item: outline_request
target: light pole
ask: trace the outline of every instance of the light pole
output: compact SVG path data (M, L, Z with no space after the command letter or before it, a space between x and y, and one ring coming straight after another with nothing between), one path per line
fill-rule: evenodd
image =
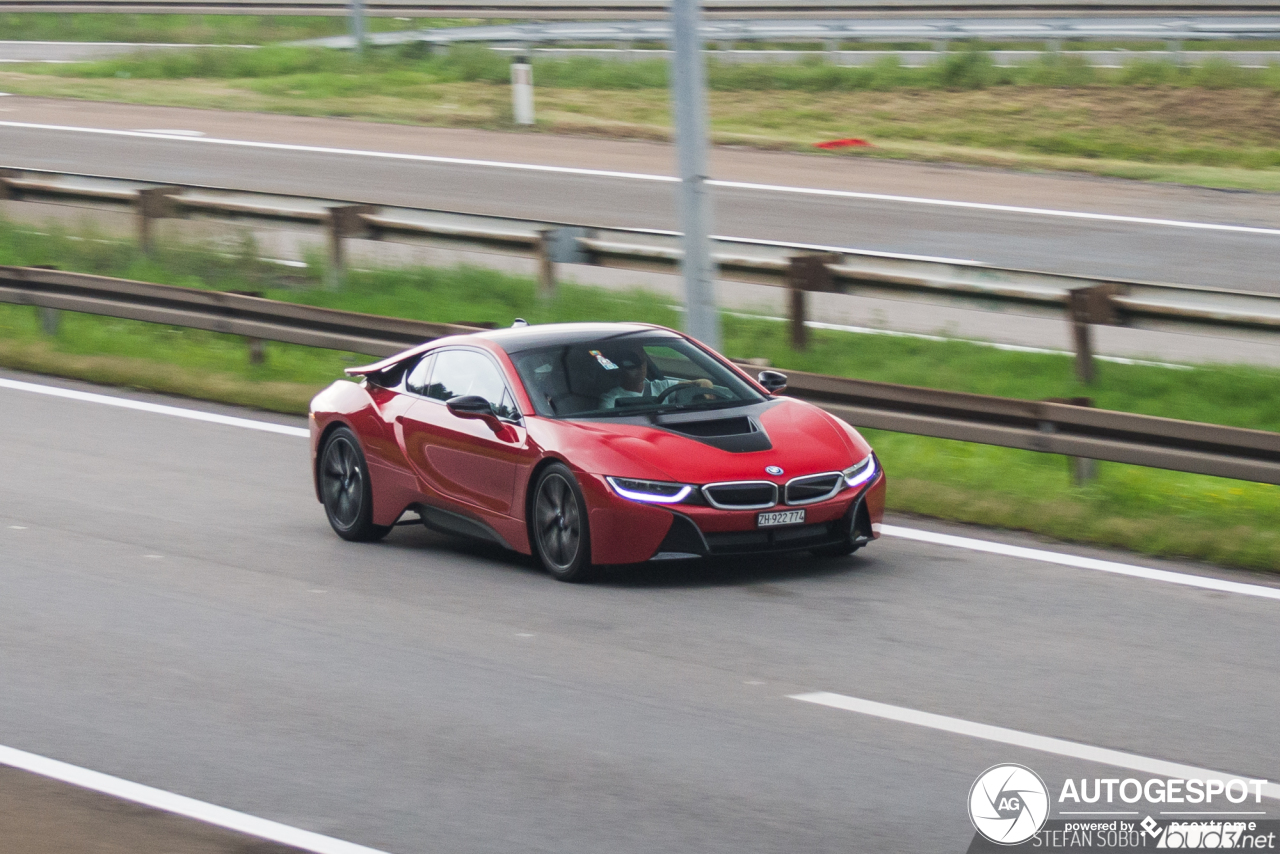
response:
M720 324L714 288L715 269L710 247L711 205L707 187L707 120L704 67L701 46L699 0L672 0L672 96L674 104L678 170L681 181L678 206L684 256L682 267L685 286L686 332L714 349L721 348Z
M363 56L365 39L365 33L363 13L363 0L351 0L351 16L350 23L356 56Z

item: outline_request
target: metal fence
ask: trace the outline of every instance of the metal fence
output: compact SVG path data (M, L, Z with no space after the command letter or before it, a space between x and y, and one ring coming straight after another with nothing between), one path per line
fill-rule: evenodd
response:
M718 278L788 288L792 342L798 350L807 347L808 293L831 292L966 305L977 309L1008 308L1059 315L1071 324L1079 378L1091 383L1094 375L1092 326L1107 325L1185 331L1189 326L1229 335L1233 331L1280 332L1280 295L1172 284L1107 279L995 267L980 263L842 248L720 236L712 239ZM345 246L349 239L392 240L537 258L544 293L555 288L557 265L564 263L675 273L682 258L678 233L526 220L199 187L183 187L63 173L0 169L0 198L75 201L129 206L135 211L139 243L146 249L152 243L155 222L168 217L205 217L295 222L323 228L328 239L330 277L339 276L346 263Z
M1280 434L1089 408L1068 402L1016 400L789 371L788 394L812 402L853 425L919 435L1280 485ZM0 267L0 302L110 316L379 356L390 355L427 340L475 331L472 327L390 318L273 301L252 296L161 285L43 269Z

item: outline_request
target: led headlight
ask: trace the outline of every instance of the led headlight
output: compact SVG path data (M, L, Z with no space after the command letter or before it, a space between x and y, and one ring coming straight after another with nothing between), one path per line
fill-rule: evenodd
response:
M876 459L874 453L870 453L864 460L842 472L846 486L850 488L856 488L866 483L876 476L877 470Z
M692 491L692 486L685 484L606 476L606 480L616 493L625 498L639 502L669 504L682 502Z

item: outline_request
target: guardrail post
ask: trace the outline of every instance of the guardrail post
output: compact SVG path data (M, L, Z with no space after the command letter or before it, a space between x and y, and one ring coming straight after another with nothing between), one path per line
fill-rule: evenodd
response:
M158 187L137 190L137 233L140 250L145 254L150 255L153 249L153 220L175 216L178 210L173 198L182 193L182 188L174 187Z
M249 361L251 365L261 365L265 363L266 356L264 339L252 336L243 336L248 349ZM263 299L263 291L245 291L235 290L227 293Z
M61 311L50 307L38 306L37 312L42 332L48 337L57 337L60 328ZM32 265L29 269L48 270L59 270L58 265Z
M20 173L14 170L4 169L0 169L0 200L17 200L21 198L21 193L11 185L10 180L11 179L20 177Z
M539 238L536 250L538 262L538 297L546 298L554 295L556 287L555 264L552 244L555 229L539 230Z
M53 337L57 337L60 327L61 312L57 309L46 307L39 307L39 317L42 331L46 336Z
M539 296L545 298L553 296L556 289L556 264L561 263L591 264L590 254L582 248L578 240L589 235L589 230L581 227L567 226L540 230L536 251L539 267L538 272Z
M340 286L345 272L346 262L343 242L345 238L366 235L371 230L363 218L366 214L377 213L378 207L370 205L358 204L357 205L329 206L326 227L328 236L329 264L326 274L326 286L334 290Z
M807 304L807 293L811 291L827 292L835 290L833 277L828 265L839 262L841 256L834 254L812 254L790 257L786 280L790 298L790 320L791 346L799 352L808 349Z
M1119 319L1111 297L1117 292L1116 285L1104 284L1069 290L1068 309L1073 328L1076 374L1081 382L1092 385L1096 378L1092 330L1092 325L1118 325Z
M1097 461L1090 458L1068 456L1067 460L1073 483L1077 486L1082 486L1094 480L1097 474ZM1075 397L1071 398L1050 398L1044 402L1086 407L1093 407L1094 403L1092 398L1086 397ZM1052 425L1047 422L1042 422L1041 429L1045 432L1054 432Z

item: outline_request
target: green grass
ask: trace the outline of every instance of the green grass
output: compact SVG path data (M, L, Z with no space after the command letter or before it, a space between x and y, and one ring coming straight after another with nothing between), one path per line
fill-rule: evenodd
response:
M1122 69L1094 68L1070 53L1046 53L1029 64L1013 68L997 68L986 50L966 50L949 53L944 59L922 68L906 68L892 55L866 66L847 67L828 64L819 53L796 64L743 64L708 61L708 87L715 91L798 91L815 92L910 89L974 90L1002 86L1075 87L1093 85L1280 89L1280 66L1261 69L1245 69L1214 58L1200 65L1181 66L1170 61L1135 59ZM371 49L362 59L348 51L276 46L252 52L213 47L196 50L133 55L88 62L26 69L34 72L82 78L125 77L142 79L231 78L270 78L302 74L361 74L381 94L395 94L404 81L509 83L509 57L479 46L463 45L435 55L423 44ZM666 89L669 85L668 65L663 59L626 62L588 57L572 57L561 60L534 58L535 79L539 87L609 90Z
M348 18L341 16L270 16L83 13L0 13L0 39L23 41L41 40L52 41L162 43L187 44L262 44L346 34L349 27ZM457 23L451 20L422 19L404 20L382 17L365 17L367 31L373 32L446 26Z
M867 430L890 475L889 508L894 511L1034 532L1051 537L1262 570L1280 570L1280 488L1108 463L1099 463L1097 479L1082 487L1073 486L1063 457ZM639 290L622 294L564 284L552 300L538 300L532 279L471 268L355 271L338 291L320 290L317 268L305 275L257 260L250 241L232 258L197 247L166 247L147 260L131 244L62 234L32 234L0 222L0 264L55 264L67 269L197 287L260 291L275 298L373 313L439 321L508 323L517 315L538 323L559 320L642 320L677 326L680 314L660 297ZM768 357L777 367L1032 399L1089 394L1107 408L1280 431L1279 370L1210 366L1178 371L1151 366L1102 364L1098 386L1085 390L1075 381L1068 357L999 351L962 342L946 343L815 330L811 351L797 354L787 346L785 324L730 315L724 319L725 352L735 357ZM44 336L33 308L0 305L0 365L291 412L301 412L312 393L367 357L269 342L265 365L250 365L244 341L232 336L64 312L57 337Z

